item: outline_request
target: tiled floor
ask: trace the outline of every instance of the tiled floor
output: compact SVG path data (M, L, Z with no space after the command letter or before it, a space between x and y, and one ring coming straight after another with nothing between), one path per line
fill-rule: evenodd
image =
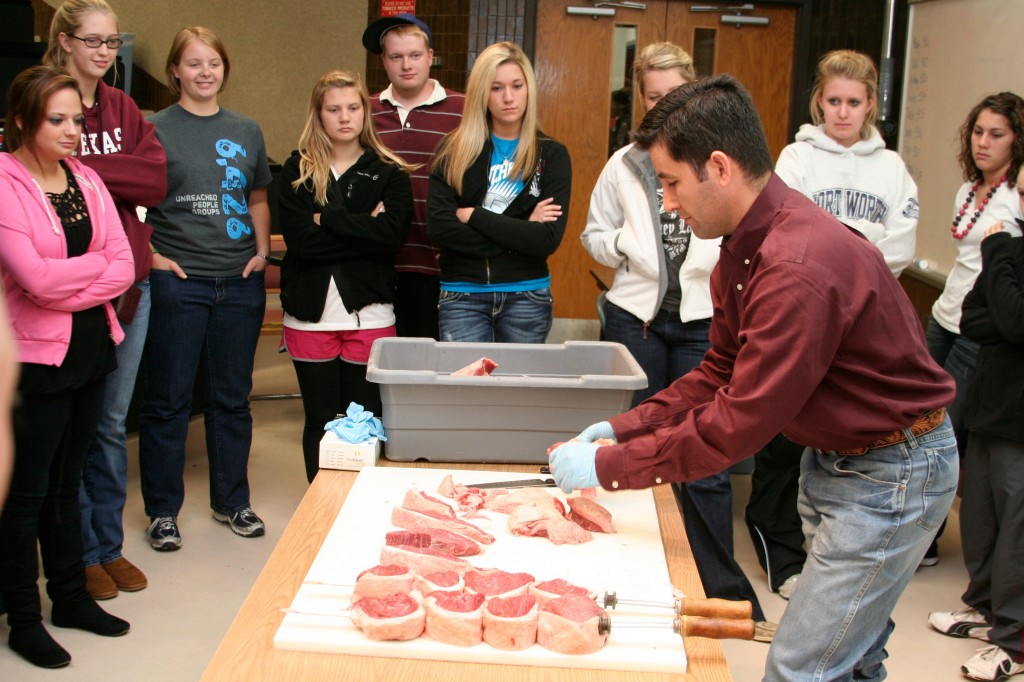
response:
M253 409L255 428L250 470L254 507L268 524L268 535L255 539L239 538L211 518L207 501L208 470L204 455L201 420L193 421L186 475L186 503L179 520L184 539L180 552L154 553L143 540L148 521L143 514L135 463L130 470L130 495L124 518L127 534L125 555L147 572L149 588L102 603L106 609L132 622L132 631L123 638L108 639L73 630L50 628L51 633L73 656L71 667L65 670L45 671L30 666L0 643L0 680L7 682L70 680L77 682L177 682L198 680L232 619L286 525L306 487L299 446L302 416L299 400L254 402ZM958 666L977 649L977 641L949 639L930 630L925 620L929 610L957 608L966 579L959 546L957 519L954 512L944 538L939 566L919 570L895 611L897 627L889 646L888 679L903 682L944 682L961 679ZM749 477L734 475L737 556L757 589L767 616L778 619L787 603L768 592L742 522L742 504L749 491ZM288 361L272 352L273 339L265 337L258 363L256 393L271 393L294 390L294 379ZM768 646L751 642L727 641L724 648L736 682L759 681ZM6 642L8 631L5 620L0 626L0 641Z

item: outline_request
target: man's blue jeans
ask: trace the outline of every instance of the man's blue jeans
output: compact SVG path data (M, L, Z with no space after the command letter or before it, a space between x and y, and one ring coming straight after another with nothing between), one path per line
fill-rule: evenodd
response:
M892 628L891 613L949 508L955 494L959 465L955 439L948 416L942 425L917 438L907 431L907 442L870 450L862 456L841 456L825 451L806 449L802 462L798 504L807 541L808 557L770 649L764 679L769 682L863 680L884 680L884 647Z
M116 347L117 369L107 376L105 398L95 436L86 456L79 498L82 514L83 560L86 567L100 563L108 563L121 557L124 536L123 527L123 513L127 491L128 448L126 442L126 417L133 395L137 374L147 335L151 307L150 284L148 279L136 284L142 292L131 324L121 323L126 338Z
M544 343L552 325L552 298L549 288L530 291L512 292L474 293L454 292L442 290L438 304L438 315L441 341L449 342L502 343Z
M215 512L230 514L251 504L247 468L252 432L252 421L248 399L251 392L254 358L266 301L263 272L252 272L249 277L210 278L191 276L182 280L167 270L151 272L152 308L145 358L147 372L145 397L140 417L140 471L145 510L149 517L177 516L184 501L185 444L191 410L192 390L197 368L204 386L206 441L210 470L210 505Z

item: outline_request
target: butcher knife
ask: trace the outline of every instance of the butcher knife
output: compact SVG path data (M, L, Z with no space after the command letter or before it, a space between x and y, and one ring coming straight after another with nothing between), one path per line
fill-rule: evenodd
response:
M499 482L491 482L472 484L466 484L467 488L487 489L506 488L541 487L555 487L556 485L552 478L546 478L544 479L528 479Z

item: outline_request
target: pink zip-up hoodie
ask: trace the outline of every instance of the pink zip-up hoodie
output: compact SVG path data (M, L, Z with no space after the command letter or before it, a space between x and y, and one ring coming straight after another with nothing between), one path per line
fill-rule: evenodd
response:
M66 159L84 197L92 225L92 237L87 253L68 259L66 239L58 217L49 199L22 164L9 153L0 153L0 274L20 362L59 366L64 360L70 340L73 312L104 304L112 339L119 344L124 336L109 301L124 292L134 282L134 266L130 248L112 198L96 173L73 158Z

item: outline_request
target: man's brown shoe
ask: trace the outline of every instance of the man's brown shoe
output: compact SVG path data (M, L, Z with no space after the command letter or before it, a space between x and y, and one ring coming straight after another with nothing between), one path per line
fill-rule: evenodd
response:
M86 585L86 589L89 595L96 601L112 599L118 595L118 587L114 581L101 565L98 564L85 567Z
M121 557L110 562L101 565L118 589L128 592L138 591L144 589L148 583L147 579L140 569L135 566L125 558Z

